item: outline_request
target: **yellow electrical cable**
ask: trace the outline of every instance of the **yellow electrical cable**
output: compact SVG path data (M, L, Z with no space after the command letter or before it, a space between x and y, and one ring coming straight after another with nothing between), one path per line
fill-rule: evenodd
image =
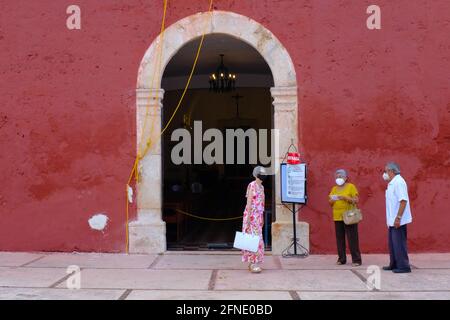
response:
M157 139L154 143L158 142L161 137L168 127L172 121L183 101L188 88L189 88L190 83L193 75L194 74L197 63L201 50L206 32L206 30L202 34L200 42L197 51L192 68L185 87L178 103L168 122L163 129ZM145 156L152 144L147 144L147 147L144 152L141 158L141 159ZM213 0L210 0L209 12L210 12L212 19L212 14Z
M157 66L156 72L151 75L150 88L153 88L154 79L160 76L162 60L164 38L165 32L165 23L168 0L164 0L163 15L160 34L160 41L157 47L157 55L156 62ZM146 109L146 115L145 113L143 128L141 134L141 140L138 146L138 161L144 157L141 156L142 144L146 136L145 131L152 100L152 97L150 93L149 98L149 105ZM149 138L146 145L148 145L151 140L151 135L153 131L153 127L156 117L153 117L151 123ZM159 100L159 90L157 90L156 95L154 100L157 104ZM155 109L159 108L156 104Z
M139 163L139 153L140 147L145 136L145 130L148 117L149 110L151 105L151 94L149 97L149 104L146 110L143 127L141 134L141 139L140 144L138 141L138 155L135 160L129 177L127 182L126 189L125 197L126 201L126 253L129 253L129 212L128 191L128 187L130 183L134 172L136 181L138 180L137 168ZM161 25L160 38L161 40L156 49L157 51L157 64L161 69L161 65L163 46L163 41L165 29L165 23L166 15L168 0L164 0L163 5L163 15ZM152 88L155 75L156 74L152 74L150 85L150 88ZM152 122L151 129L153 126ZM155 100L158 101L158 99Z
M155 73L151 75L150 88L153 88L153 84L155 75L160 73L163 49L162 45L164 40L165 26L166 12L167 8L168 0L164 0L163 11L163 16L161 26L160 37L160 41L156 47L157 55L156 59L158 67ZM136 170L139 160L139 155L141 148L142 143L144 140L146 135L145 134L147 124L148 116L151 105L151 94L149 97L149 103L145 113L143 127L141 131L141 141L137 144L138 150L138 155L135 160L128 182L128 184L131 180L133 173L138 171ZM152 133L153 125L155 120L155 116L152 120L150 130ZM155 101L159 101L158 100L159 91L157 91L157 95ZM137 174L136 177L137 180Z
M162 135L168 127L180 107L188 88L197 64L198 59L203 43L206 32L206 29L202 35L195 59L189 77L182 95L173 113L168 122L155 141L152 141L151 137L147 140L146 147L143 153L140 153L142 142L145 136L145 130L149 111L151 102L151 95L149 98L150 102L145 115L143 128L141 136L141 141L138 145L138 154L136 158L127 183L126 188L126 253L129 253L129 211L128 192L128 188L134 173L137 183L139 180L138 166L140 161L146 154L155 142L159 141ZM164 35L165 29L165 23L167 6L168 0L164 0L163 17L161 27L161 35L158 49L157 61L158 67L157 71L159 76L161 67ZM213 0L210 0L209 8L208 10L211 15L211 20L212 22ZM151 124L150 135L153 130L153 125L156 117L154 117ZM154 73L152 76L150 88L153 88L153 82L155 75ZM159 89L156 93L156 104L158 101Z

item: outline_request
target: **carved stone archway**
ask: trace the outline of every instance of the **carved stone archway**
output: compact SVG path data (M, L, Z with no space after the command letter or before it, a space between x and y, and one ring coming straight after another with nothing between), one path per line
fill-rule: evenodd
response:
M294 65L286 49L272 33L259 23L245 16L230 12L220 11L199 13L180 20L167 28L164 35L163 50L161 65L157 63L158 46L161 40L161 35L153 42L144 55L139 69L136 94L137 98L137 147L141 141L142 129L146 113L146 108L150 102L153 107L149 115L156 131L161 130L161 110L164 91L161 87L161 83L163 72L157 72L160 67L163 71L172 58L185 44L199 37L204 33L209 34L225 34L241 40L252 46L259 52L271 69L275 86L270 89L273 100L274 112L274 129L279 129L279 154L274 155L281 161L292 139L297 145L298 141L298 112L297 83ZM138 168L141 178L137 186L137 219L129 224L130 235L130 253L160 253L166 251L166 228L162 216L162 173L161 144L157 143L141 161ZM292 239L292 214L281 204L279 192L279 178L278 173L275 178L276 184L276 220L272 225L272 254L280 254ZM307 223L298 222L297 231L302 245L309 248L309 227Z

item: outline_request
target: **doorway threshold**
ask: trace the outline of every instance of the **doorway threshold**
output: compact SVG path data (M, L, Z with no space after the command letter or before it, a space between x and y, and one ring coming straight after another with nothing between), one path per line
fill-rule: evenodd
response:
M241 255L241 251L239 250L196 250L192 251L182 250L168 250L163 253L163 255L212 255L210 256L219 255ZM272 256L272 252L270 251L265 251L265 256Z
M178 254L182 253L191 254L234 254L241 254L241 250L235 248L231 245L226 243L222 244L214 243L209 244L195 245L168 245L165 253L171 253ZM271 254L271 246L267 246L265 249L265 254Z

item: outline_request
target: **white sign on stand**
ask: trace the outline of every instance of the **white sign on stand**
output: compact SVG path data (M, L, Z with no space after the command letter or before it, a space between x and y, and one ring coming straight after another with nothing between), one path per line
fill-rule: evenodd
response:
M289 164L283 163L280 170L281 176L281 202L286 203L296 203L305 204L307 196L306 195L306 164Z

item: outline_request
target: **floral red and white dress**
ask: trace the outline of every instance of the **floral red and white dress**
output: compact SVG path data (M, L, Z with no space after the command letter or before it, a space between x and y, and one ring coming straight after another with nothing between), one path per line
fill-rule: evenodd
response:
M257 235L261 238L260 239L258 250L256 253L244 250L242 252L242 261L254 264L263 262L264 256L264 244L262 234L262 228L264 220L264 207L265 203L264 188L262 184L258 184L255 180L248 185L246 196L248 197L251 189L253 196L251 200L251 208L250 213L246 208L244 212L242 232Z

